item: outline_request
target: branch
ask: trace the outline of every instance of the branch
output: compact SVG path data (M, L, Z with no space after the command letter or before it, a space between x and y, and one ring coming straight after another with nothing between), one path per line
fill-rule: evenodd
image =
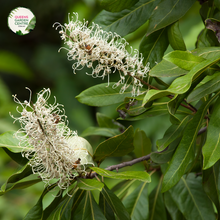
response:
M106 168L104 169L107 170L111 171L113 170L117 170L127 166L131 166L135 164L146 160L150 160L151 152L150 154L134 159L130 161L120 163L120 164L113 165ZM203 133L207 130L207 127L204 127L202 128L198 131L197 136L198 136ZM87 178L94 178L97 174L98 173L94 172L87 176ZM158 154L164 152L168 149L168 147L166 148L162 151L158 152L159 151L153 152L151 153L156 153Z

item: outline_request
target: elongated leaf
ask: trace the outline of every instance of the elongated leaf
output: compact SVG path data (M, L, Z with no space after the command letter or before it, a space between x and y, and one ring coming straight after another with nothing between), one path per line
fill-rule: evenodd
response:
M77 179L77 185L80 189L85 190L97 190L101 191L104 186L104 184L103 183L98 181L99 180L91 179Z
M172 77L184 75L188 73L188 71L180 68L174 64L168 61L164 60L163 60L155 66L150 70L149 75L153 77Z
M115 220L115 216L113 211L108 203L104 197L102 193L100 193L99 202L99 206L107 220Z
M183 0L164 0L163 2L162 0L154 10L149 20L149 25L147 31L147 35L151 34L153 32L163 28L178 20L191 8L195 1L196 0L181 1Z
M176 50L181 50L185 51L186 50L186 46L185 44L179 28L179 21L178 21L168 27L168 36L169 42L173 49Z
M172 142L180 136L181 136L184 129L189 120L189 115L182 120L180 124L176 125L171 125L167 130L165 133L163 138L157 141L158 151L162 151L163 150Z
M218 188L219 181L218 177L219 173L219 168L220 162L217 162L215 165L206 170L203 170L203 186L204 190L208 196L212 201L215 205L217 210L218 210L218 215L220 215L220 194Z
M107 188L107 186L104 186L101 192L103 196L111 208L117 216L119 220L129 220L131 219L128 212L125 208L121 201L119 199L112 191Z
M190 70L194 67L200 63L205 60L205 59L199 56L196 56L191 53L188 51L173 51L164 56L164 60L171 62L181 68L186 70Z
M198 64L193 68L191 69L187 75L180 77L179 77L173 81L169 88L165 90L157 90L151 89L146 95L143 100L143 105L144 105L148 102L152 101L152 100L160 98L171 94L182 94L188 91L193 81L194 80L200 75L209 67L219 61L220 59L219 57L208 60L205 60Z
M134 151L137 157L142 157L142 156L150 154L151 150L151 146L152 146L150 138L147 137L145 132L142 130L137 129L135 132L134 137L134 142L133 142L135 149Z
M148 186L146 182L141 184L130 194L130 195L123 200L123 203L130 215L132 220L145 220L148 218L149 212L149 207L148 190Z
M101 143L96 149L94 153L93 159L97 162L99 163L105 159L107 157L116 157L123 156L130 152L134 149L133 144L133 137L134 133L133 128L131 125L125 132L121 134L111 138Z
M168 38L167 35L167 30L168 29L164 28L160 30L159 30L148 36L145 35L142 39L141 44L140 42L139 50L143 55L144 59L143 62L145 66L149 61L151 68L155 66L157 61L158 64L161 61L164 54L169 44Z
M216 102L214 108L213 113L212 113L208 128L207 139L205 144L203 147L202 151L204 159L203 165L203 169L206 169L212 166L220 159L220 135L219 131L220 127L220 123L219 119L220 115L220 97L219 97Z
M82 132L80 136L83 137L94 135L97 135L107 137L112 137L116 135L120 134L119 130L114 128L114 129L109 128L105 128L101 127L103 128L95 127L88 127L87 129Z
M129 9L124 9L123 11L112 13L114 12L109 12L104 10L96 16L94 20L92 21L100 25L106 31L116 32L118 34L122 36L124 36L134 31L146 22L149 18L152 12L156 6L158 4L159 0L140 0L133 6Z
M194 116L193 118L188 124L183 134L183 137L171 161L168 166L168 167L164 176L162 187L162 192L164 192L168 190L172 187L178 182L185 172L188 164L192 160L194 156L193 151L193 149L197 136L199 130L204 117L206 113L208 108L212 102L220 93L219 91L218 93L209 100L202 105Z
M114 1L114 2L111 0L98 0L99 4L100 2L101 7L108 11L115 12L121 11L122 10L126 8L129 8L135 4L138 0L126 0Z
M220 56L220 48L218 47L199 47L201 48L197 48L191 51L193 55L198 56L200 56L206 59L212 59L217 56Z
M187 102L192 102L200 99L207 95L212 93L220 89L220 72L219 72L214 75L216 75L213 79L198 87L187 97Z
M149 198L150 203L149 204L150 215L149 219L152 220L156 220L160 219L161 220L165 220L167 219L166 214L165 206L163 201L163 197L161 191L162 176L163 177L162 175L158 184L154 190L150 193Z
M49 187L45 188L43 192L35 206L33 206L31 210L28 212L24 218L24 220L37 220L42 219L43 213L43 206L42 201L45 195L51 190L58 185L56 184L54 184Z
M168 191L164 193L164 202L167 209L172 218L172 220L183 220L185 219L180 211L178 207L171 196L169 191Z
M78 207L74 216L73 217L74 220L82 219L83 220L106 220L106 219L104 215L96 202L93 197L92 193L89 191L87 191L84 197L80 203Z
M143 171L133 171L115 172L106 170L101 168L96 167L92 167L90 168L99 174L99 175L110 178L119 179L134 179L139 180L145 182L150 182L151 180L150 176L147 172Z
M171 189L169 191L171 195L171 196L177 205L179 209L180 210L187 220L205 220L207 219L212 220L216 219L214 214L214 210L211 202L208 197L205 193L202 187L202 181L200 176L196 178L195 174L191 173L186 177L188 178L182 177L179 183Z
M79 102L92 106L105 106L120 103L127 97L131 97L131 90L129 87L125 92L121 93L120 91L122 86L120 86L114 89L112 88L115 83L106 83L102 83L104 84L99 84L91 87L85 90L77 96L76 97Z

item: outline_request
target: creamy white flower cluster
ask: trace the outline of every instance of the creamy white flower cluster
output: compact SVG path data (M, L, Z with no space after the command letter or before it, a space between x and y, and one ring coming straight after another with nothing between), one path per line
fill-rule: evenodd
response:
M149 70L149 65L144 66L142 54L140 54L138 50L134 50L134 55L128 52L125 47L129 44L127 41L116 33L108 32L104 31L98 24L92 23L92 25L88 27L88 22L84 20L83 22L79 21L77 13L73 13L72 19L69 18L68 24L65 23L64 26L59 23L55 23L54 25L58 24L56 28L61 28L60 32L61 38L68 47L68 51L67 55L69 60L73 60L77 61L72 66L74 71L81 69L86 66L93 69L91 75L94 77L101 77L103 80L107 75L109 83L109 75L117 70L118 70L120 78L118 82L114 84L113 88L115 88L122 84L121 93L122 93L132 84L132 95L135 96L141 94L140 88L143 86L140 80L146 77ZM132 46L131 49L132 52Z
M50 184L52 179L58 179L58 186L63 189L67 188L75 176L86 173L85 169L85 165L93 162L87 160L88 156L91 157L90 152L86 149L81 137L78 137L76 132L72 131L68 128L65 113L62 105L56 103L56 97L54 104L48 104L47 102L51 94L50 89L44 89L38 93L36 102L32 104L31 97L31 90L29 101L20 102L16 95L14 97L14 101L20 105L16 110L22 115L16 119L12 114L12 117L20 122L21 128L16 132L16 136L20 141L19 145L23 150L22 155L28 159L34 174L37 173L45 183Z

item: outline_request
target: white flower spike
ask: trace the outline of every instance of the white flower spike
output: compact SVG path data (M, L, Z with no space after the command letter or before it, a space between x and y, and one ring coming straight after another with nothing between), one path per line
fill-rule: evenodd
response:
M64 110L62 105L56 103L56 97L53 105L47 103L51 93L50 89L44 89L37 94L37 101L32 104L31 97L31 90L27 88L30 92L30 96L29 101L20 102L16 95L14 96L14 101L22 107L21 112L18 105L17 112L21 114L21 116L17 118L11 115L15 120L20 122L21 128L16 133L16 138L20 139L19 145L23 148L22 155L28 159L34 174L37 173L46 184L51 184L54 179L58 179L58 186L62 189L67 189L74 177L81 175L86 175L86 167L94 165L92 158L93 153L91 145L84 138L78 137L76 132L69 129Z
M61 34L61 38L67 46L68 53L67 54L68 60L76 60L72 67L74 71L81 69L86 66L93 69L92 72L92 77L101 77L103 80L107 75L109 83L109 75L117 70L119 71L120 80L112 87L115 88L122 84L121 93L122 93L132 84L132 96L135 96L141 94L140 88L143 86L140 80L146 77L149 70L149 63L145 67L143 64L143 59L142 54L140 54L138 50L134 50L134 55L132 55L124 48L129 44L126 40L117 34L116 33L108 32L104 31L98 24L92 23L92 25L88 27L88 22L84 21L82 22L78 20L78 14L74 12L71 20L69 16L68 24L65 23L64 26L57 22L54 25L58 24L56 28L62 28L59 32Z

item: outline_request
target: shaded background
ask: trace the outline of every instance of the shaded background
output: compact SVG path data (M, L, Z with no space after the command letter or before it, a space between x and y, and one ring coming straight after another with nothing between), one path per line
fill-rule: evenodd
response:
M29 0L1 0L0 13L0 133L10 130L18 130L19 124L13 124L13 120L9 117L9 111L16 116L16 106L11 96L16 93L21 101L29 98L29 92L24 87L29 87L33 92L33 99L36 98L35 94L43 88L50 88L52 92L52 96L56 96L58 103L64 104L69 123L70 128L78 131L79 134L89 126L96 126L96 112L101 112L115 119L119 116L115 109L117 105L97 108L86 106L78 102L74 97L87 88L98 83L107 82L107 80L94 79L85 75L86 71L90 71L85 68L73 75L72 63L66 60L66 51L62 50L58 54L58 50L62 45L59 34L52 26L57 21L62 24L67 21L68 13L74 11L79 13L79 20L85 19L90 21L102 10L96 0L49 0L45 1ZM0 220L17 219L22 219L27 212L37 201L45 184L39 183L27 189L12 191L0 198ZM19 6L28 8L33 12L36 17L36 25L34 30L27 35L21 36L17 35L10 30L7 25L7 18L11 10ZM188 50L193 49L197 36L204 26L200 18L199 13L200 4L197 1L194 7L180 20L180 28L184 38ZM152 118L146 119L140 122L121 122L126 126L131 124L136 128L143 129L153 142L162 137L165 130L170 125L168 116ZM0 186L4 183L12 173L19 170L18 165L14 162L0 148ZM145 32L145 25L133 33L125 37L134 48L138 48L141 40ZM88 139L94 148L95 148L100 140L99 137L89 137ZM118 163L120 159L115 159L103 163L103 167L113 163ZM114 75L110 80L114 82ZM167 52L172 50L169 46Z

